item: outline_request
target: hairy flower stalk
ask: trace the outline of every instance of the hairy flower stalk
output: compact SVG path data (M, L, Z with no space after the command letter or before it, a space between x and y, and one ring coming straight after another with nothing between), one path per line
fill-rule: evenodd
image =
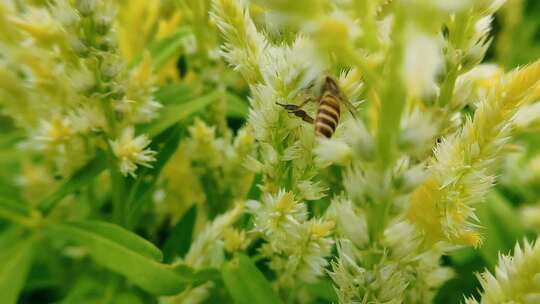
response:
M215 20L218 27L226 38L226 42L223 49L226 60L238 70L247 81L251 83L260 81L262 77L260 69L260 63L263 58L267 43L265 37L260 34L251 20L248 9L242 1L237 1L221 0L219 1L213 1L213 11L212 15Z
M255 229L263 233L264 237L268 242L260 250L262 255L270 258L269 266L279 275L278 284L280 288L293 284L298 284L297 277L303 282L312 282L323 274L323 268L327 263L324 258L329 255L333 243L330 238L331 224L315 219L308 219L304 203L296 204L294 199L318 199L322 197L322 187L311 179L317 174L311 153L314 142L314 134L312 129L289 116L275 103L287 103L290 99L302 94L301 90L314 81L319 74L320 68L314 58L305 55L310 53L311 42L300 35L291 46L271 46L264 37L257 31L242 1L223 0L214 2L212 13L226 41L224 52L225 59L239 70L251 86L252 96L250 113L248 120L260 145L261 160L252 162L250 166L261 172L264 178L263 188L267 193L261 203L252 203L250 207L255 217ZM282 230L281 225L289 226L291 231ZM299 214L293 215L288 213L298 209ZM280 185L291 192L279 190Z
M462 130L457 134L443 140L436 148L434 161L431 165L429 178L411 195L411 206L408 212L408 218L422 230L429 242L446 241L459 244L478 245L482 241L475 222L474 204L480 202L495 182L494 172L503 149L509 138L514 117L521 104L538 98L538 92L540 72L540 61L526 67L510 72L497 87L493 88L488 97L480 102L473 118L468 120Z
M481 294L481 300L478 301L473 298L467 298L465 304L519 303L530 304L540 302L540 292L539 294L540 283L538 279L540 271L540 247L537 241L532 244L525 240L523 246L516 244L513 255L500 255L498 264L493 275L488 271L477 275L483 290Z

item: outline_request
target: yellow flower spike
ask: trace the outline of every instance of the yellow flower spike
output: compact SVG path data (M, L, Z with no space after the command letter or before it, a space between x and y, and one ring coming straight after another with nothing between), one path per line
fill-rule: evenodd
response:
M515 107L526 95L531 93L530 89L532 88L532 92L538 92L538 85L540 77L540 60L537 61L529 65L522 68L509 73L507 77L508 81L506 85L506 99L509 99L509 102L505 102L511 107Z
M323 238L328 236L332 231L335 225L336 224L332 221L315 221L312 226L311 229L312 235L317 238Z
M215 137L215 127L210 127L203 121L197 117L195 121L193 126L189 128L190 133L194 140L201 143L209 143L214 141Z
M50 15L42 14L33 11L32 15L28 17L28 21L20 18L14 17L10 18L11 23L17 27L21 30L26 32L39 42L47 44L57 42L61 34L60 28L58 24L54 23L54 21L50 19ZM42 23L35 22L39 20Z
M349 31L347 25L342 21L336 18L327 18L322 21L320 25L319 34L324 38L328 39L329 44L335 44L336 41L346 41L349 35Z
M482 239L480 234L476 232L472 231L467 231L469 232L464 232L457 238L457 242L466 245L477 247L479 247L482 243Z
M241 231L233 228L229 228L224 232L223 236L224 246L225 250L231 253L235 253L234 252L243 250L246 246L246 240L245 231Z
M530 65L507 74L487 98L480 102L473 119L467 122L460 133L444 140L438 145L435 151L435 160L431 167L433 172L432 176L412 194L410 207L407 214L410 221L417 225L432 241L446 241L454 243L478 246L481 242L480 235L472 228L474 216L474 210L473 205L479 202L494 184L495 178L493 172L496 168L496 161L503 152L510 130L510 126L520 105L536 92L540 75L540 60Z
M129 61L135 58L144 49L150 35L153 27L159 15L160 0L131 0L120 3L118 11L118 30L119 34L120 50L124 58Z
M64 142L68 140L71 136L73 132L72 130L70 121L66 118L65 118L59 116L54 118L50 121L44 123L43 128L44 126L44 136L49 143L54 144L59 144Z
M36 78L37 82L41 83L51 81L57 79L57 76L53 74L53 72L49 67L50 62L42 60L44 58L37 58L32 54L25 52L20 52L17 59L26 64L30 69L33 73Z
M183 18L182 12L178 11L176 11L170 18L163 20L159 20L158 26L158 30L156 36L157 40L165 37L173 33L178 27L181 22L182 22Z
M18 32L11 30L11 26L10 22L9 17L16 13L8 6L3 3L0 3L0 40L11 43L16 43L20 37Z
M294 196L292 192L285 192L276 204L276 209L280 211L285 212L291 209L296 203L294 199Z
M142 86L143 86L150 81L153 75L152 72L152 57L149 51L145 50L143 54L143 58L142 62L138 65L134 72L134 79L136 83Z
M434 178L430 177L419 187L411 194L411 204L407 214L407 219L416 225L425 235L426 240L429 242L435 242L444 236L440 220L440 214L436 202L440 200L442 196L438 182Z
M358 36L359 33L354 31L356 28L353 21L344 15L335 15L326 17L320 20L314 32L315 39L318 44L325 49L340 52L345 55L347 50L349 41Z

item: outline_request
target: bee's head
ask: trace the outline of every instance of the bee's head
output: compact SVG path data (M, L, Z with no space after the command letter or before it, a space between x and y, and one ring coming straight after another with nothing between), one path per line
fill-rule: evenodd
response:
M326 93L326 92L330 93L334 95L339 95L340 93L339 87L335 80L331 77L330 76L326 76L321 90L322 94Z

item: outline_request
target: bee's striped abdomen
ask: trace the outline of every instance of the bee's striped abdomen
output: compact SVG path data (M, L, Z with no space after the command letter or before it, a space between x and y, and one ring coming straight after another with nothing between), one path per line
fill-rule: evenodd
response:
M315 119L315 132L317 136L323 136L329 139L333 134L338 124L340 115L340 103L337 97L330 95L326 95L321 98Z

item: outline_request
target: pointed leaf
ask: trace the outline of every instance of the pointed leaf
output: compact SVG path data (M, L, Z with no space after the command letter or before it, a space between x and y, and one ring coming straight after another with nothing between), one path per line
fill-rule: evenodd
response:
M222 271L223 280L228 291L236 303L247 304L257 303L260 304L269 304L282 303L278 297L274 292L270 284L248 256L237 254L232 260L225 264Z
M27 275L31 265L32 259L32 251L33 239L25 239L12 245L12 247L4 251L0 252L0 292L2 303L9 304L16 303L20 292L26 280Z
M323 278L315 283L306 285L307 290L312 294L316 296L321 299L323 299L332 303L338 303L339 300L333 286L331 281L327 278Z
M86 220L84 221L70 222L69 225L82 229L100 236L100 237L108 239L137 253L158 262L162 260L162 253L155 245L143 238L120 226L106 222L98 221Z
M157 295L173 295L182 291L190 283L189 279L181 276L170 267L160 263L133 249L142 245L133 246L133 244L126 246L126 242L118 242L115 237L103 235L102 231L98 231L77 225L69 224L53 224L48 227L49 231L52 235L69 239L85 247L92 258L99 264L126 277L131 282L150 293ZM138 238L134 234L131 239Z
M191 86L185 83L174 83L172 84L164 85L157 90L155 94L155 99L163 105L167 105L178 104L191 100L195 97L193 93Z
M164 260L166 263L171 262L176 255L181 256L185 255L189 249L192 239L192 234L195 223L196 217L197 212L196 205L193 205L180 220L176 224L172 230L163 247Z
M516 241L522 240L526 235L526 231L522 224L516 211L501 195L496 192L492 192L488 196L485 203L478 205L477 212L480 222L485 229L483 232L485 237L482 245L478 249L480 254L486 261L491 270L497 264L499 253L508 254L515 245Z
M18 202L7 199L3 198L5 199L0 199L0 219L4 219L16 223L24 224L28 222L31 215L31 210L28 206L21 202Z
M49 212L59 201L67 195L79 189L91 181L107 167L107 159L104 153L98 153L95 158L91 160L84 166L76 172L54 192L39 203L39 208L45 213Z
M243 100L239 97L236 95L231 93L227 93L227 115L230 117L240 118L244 118L247 116L249 107L247 101Z
M139 128L139 133L146 133L152 137L153 137L170 127L176 123L189 118L194 114L202 110L212 102L221 96L219 91L215 91L208 94L197 98L190 101L178 104L173 104L163 107L160 111L160 119L153 123L144 125Z
M148 46L148 50L152 57L152 62L155 70L157 71L165 65L168 61L172 59L176 56L180 54L187 38L188 38L192 35L191 28L184 26L178 28L178 30L172 34L162 39L153 42ZM130 63L130 67L136 66L142 59L144 55L140 54Z

